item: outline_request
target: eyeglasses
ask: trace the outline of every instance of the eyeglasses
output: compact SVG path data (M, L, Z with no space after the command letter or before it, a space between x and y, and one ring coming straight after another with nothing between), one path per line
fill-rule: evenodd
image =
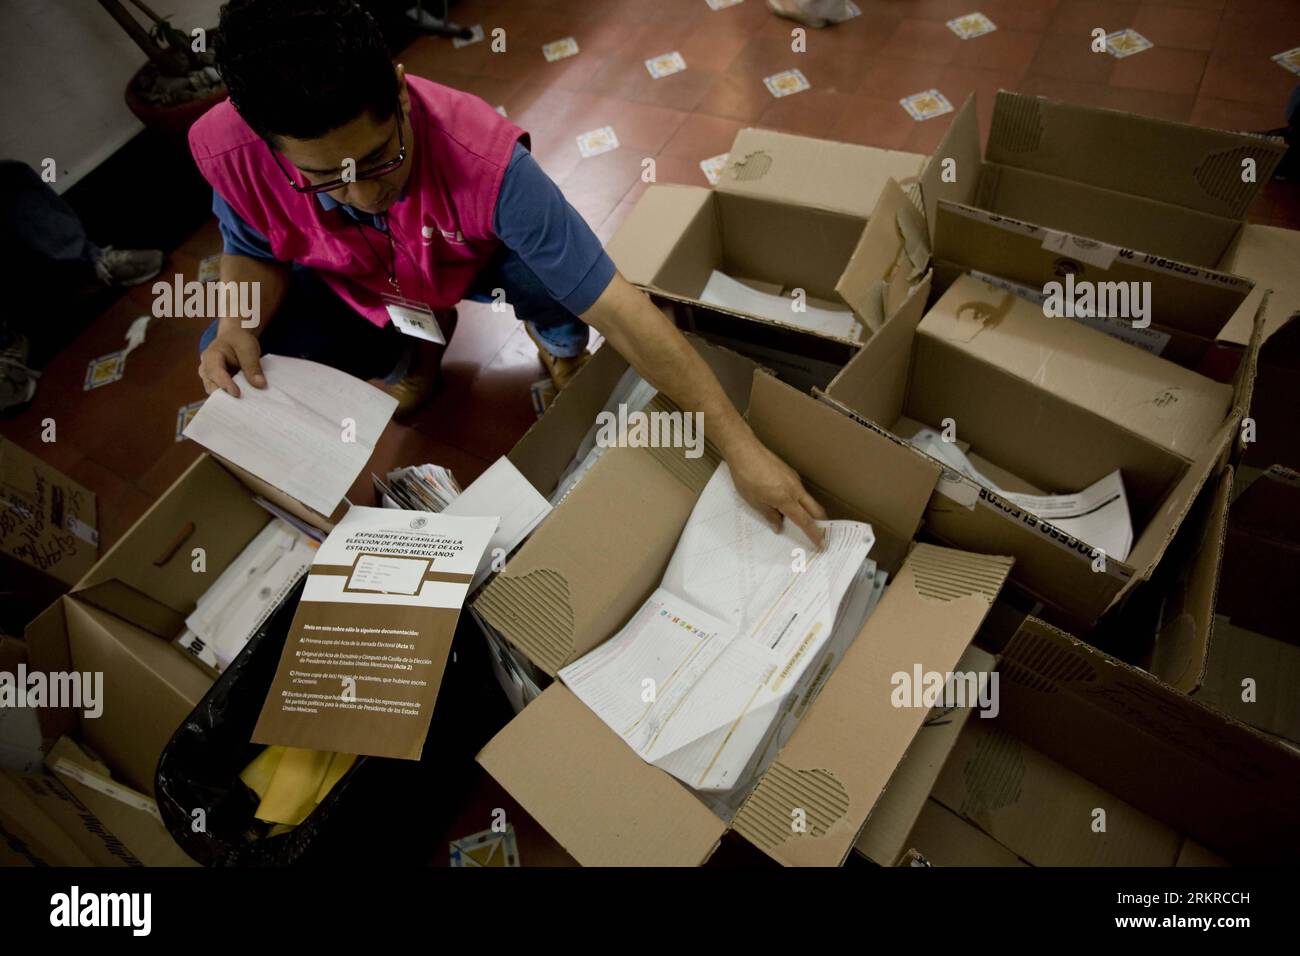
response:
M312 194L331 191L341 188L350 183L380 177L397 169L404 163L406 156L406 148L403 135L403 121L402 112L399 103L396 115L397 119L397 134L399 150L395 157L367 170L357 171L355 175L346 179L340 178L316 184L298 184L282 162L277 151L268 140L266 143L277 166L292 188L299 193Z

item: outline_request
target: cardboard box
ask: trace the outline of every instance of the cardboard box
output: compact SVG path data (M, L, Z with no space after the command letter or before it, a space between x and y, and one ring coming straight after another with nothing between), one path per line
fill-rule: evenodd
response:
M1300 648L1239 626L1226 617L1219 616L1215 623L1215 641L1210 654L1206 678L1196 697L1234 718L1268 733L1300 744Z
M43 710L40 717L46 737L68 735L84 741L106 761L117 780L152 796L156 763L169 738L210 687L214 679L172 644L197 600L272 517L253 500L256 492L206 453L189 468L70 591L32 622L26 631L31 667L47 672L103 672L103 715L91 720L72 710Z
M0 439L0 630L19 635L27 623L73 584L92 566L98 553L97 506L94 494L7 439Z
M1280 138L1211 129L1003 91L997 93L988 143L982 157L974 96L967 98L922 176L921 190L932 237L938 204L945 200L1041 227L1041 243L1077 268L1104 264L1120 253L1155 265L1171 260L1246 277L1273 293L1262 342L1300 309L1294 264L1300 253L1300 232L1245 223L1247 212L1287 148ZM1228 381L1255 334L1252 317L1225 327L1200 365L1203 373Z
M969 721L931 793L931 800L979 831L980 839L928 805L908 845L940 865L1015 865L1010 856L1036 866L1175 866L1237 864L1278 864L1290 858L1300 840L1294 825L1300 798L1300 755L1137 669L1033 618L1026 618L1000 658L1000 715L991 721Z
M1300 580L1300 473L1281 466L1274 466L1260 476L1234 501L1230 512L1218 610L1231 618L1236 625L1291 644L1300 644L1300 629L1296 622L1296 582Z
M651 184L608 245L610 255L625 278L656 296L677 304L680 325L751 356L800 388L822 385L853 354L858 338L866 338L898 304L908 282L920 277L928 257L923 220L902 190L920 174L926 157L755 129L744 129L738 134L716 188ZM779 294L802 288L809 299L847 305L858 318L860 337L821 335L750 313L702 303L701 294L715 268L737 279L752 280ZM881 280L893 298L882 297Z
M599 348L577 375L506 456L542 496L551 499L562 476L629 364L614 348ZM548 681L547 676L497 634L471 605L470 612L488 641L490 661L498 681L516 713L537 696ZM688 334L687 339L713 371L727 394L742 414L747 407L751 379L756 366L752 360L724 348L712 345L697 336Z
M926 717L926 709L892 707L890 676L917 666L942 672L953 670L1006 576L1009 560L911 543L938 473L937 467L761 371L755 374L748 418L760 440L794 467L832 516L871 521L877 538L871 555L892 577L884 598L793 734L732 821L720 819L674 777L646 763L560 683L552 684L482 750L477 760L574 857L585 865L697 865L708 858L729 829L783 864L834 865L843 861ZM696 499L715 467L716 457L690 461L670 449L612 448L476 600L475 608L499 631L549 675L613 635L658 584ZM807 833L791 833L794 808L807 810Z
M1243 363L1234 388L1214 382L1067 320L1044 318L1040 309L1003 290L967 277L957 279L924 317L916 298L860 351L820 398L903 445L919 424L942 430L946 419L956 422L956 438L970 444L978 469L1010 491L1077 492L1119 468L1133 517L1134 543L1126 560L1109 555L1098 565L1096 549L1015 506L981 485L956 473L946 474L926 515L926 530L955 547L1015 555L1017 584L1057 611L1056 619L1081 634L1137 582L1150 576L1204 482L1226 462L1249 391L1250 362ZM1259 297L1243 288L1235 300L1239 309L1258 308ZM1174 288L1191 281L1167 274L1161 284Z
M143 808L152 802L138 794L131 794L110 779L106 768L68 738L57 741L46 763L59 766L64 771L42 770L24 773L0 769L0 865L71 866L192 866L196 865L177 847L154 812Z
M1235 864L1281 864L1291 859L1300 843L1295 811L1300 804L1300 754L1175 690L1149 675L1033 618L1026 619L1000 658L1000 712L996 719L969 721L931 796L1032 865L1174 865L1189 862L1188 839ZM1097 809L1105 810L1106 832L1094 830Z
M1224 261L1244 227L1245 217L1262 184L1267 183L1287 146L1281 139L1201 128L1114 110L1082 106L1003 90L997 93L988 143L981 157L978 119L973 94L958 113L921 179L922 193L933 236L934 211L942 199L1039 225L1057 234L1084 237L1110 246L1168 257L1180 262L1232 271ZM1094 241L1091 254L1112 254ZM1244 173L1247 161L1253 169L1253 179Z

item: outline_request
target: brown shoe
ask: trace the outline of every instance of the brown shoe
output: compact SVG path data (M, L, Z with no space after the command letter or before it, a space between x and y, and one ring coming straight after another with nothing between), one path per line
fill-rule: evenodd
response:
M453 336L458 320L456 309L437 313L437 319L447 341L446 345L433 343L422 340L414 340L414 347L408 357L408 369L397 382L376 382L379 387L399 402L393 416L399 420L408 417L426 404L436 391L441 381L441 360Z
M591 353L587 350L575 357L556 357L548 351L530 324L525 321L524 326L526 332L537 348L541 360L557 391L564 389L591 357Z

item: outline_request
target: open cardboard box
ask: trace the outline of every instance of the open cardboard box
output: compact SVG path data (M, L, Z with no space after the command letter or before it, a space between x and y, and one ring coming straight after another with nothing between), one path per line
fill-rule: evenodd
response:
M629 365L613 347L601 347L506 456L543 497L550 499L587 434ZM548 677L522 654L504 641L471 605L470 612L488 642L493 671L516 713L539 694ZM688 334L687 339L716 375L726 394L742 413L747 409L751 379L756 366L751 360L720 346L712 345L700 337Z
M802 389L825 384L899 302L904 286L923 272L927 261L924 221L898 184L910 184L923 169L924 156L814 139L765 130L743 129L737 136L716 188L654 184L644 192L607 247L621 274L644 290L676 304L678 324L748 355ZM825 335L743 311L705 304L700 297L713 270L760 283L778 294L802 288L809 299L847 305L857 318L860 335L852 337ZM882 296L881 280L893 299Z
M1218 857L1236 864L1282 864L1300 850L1300 830L1294 825L1300 800L1300 754L1173 689L1151 676L1031 617L1020 623L999 659L1000 714L993 720L969 720L930 797L1030 865L1208 865ZM1106 832L1093 831L1096 809L1106 810Z
M0 437L0 609L0 629L18 636L25 625L78 580L94 564L98 551L96 496L48 464L7 439Z
M861 350L819 398L903 443L920 424L940 431L948 418L956 423L956 438L970 445L976 467L1007 490L1021 492L1077 492L1117 469L1121 471L1133 521L1134 543L1126 560L1109 555L1099 565L1097 550L1005 501L995 492L957 473L946 473L926 515L926 529L952 546L1015 555L1015 582L1055 610L1055 621L1081 634L1138 581L1149 577L1203 483L1226 462L1250 389L1252 362L1241 363L1233 387L1218 383L1073 322L1044 317L1040 308L1004 290L965 276L955 280L926 314L917 296ZM1169 302L1180 311L1192 310L1200 295L1207 308L1257 311L1262 294L1234 277L1227 297L1209 296L1196 279L1158 270L1147 272L1157 310Z
M78 710L42 710L42 730L48 738L67 735L84 741L99 754L122 783L151 796L158 757L176 729L211 686L214 679L172 644L200 597L226 567L273 517L253 500L264 488L251 488L208 453L198 458L71 590L30 624L26 636L32 668L44 671L103 672L105 701L101 716L88 720ZM202 549L204 572L195 572L197 549Z
M922 176L921 190L932 237L936 234L936 209L943 199L1042 227L1038 237L1044 248L1082 265L1103 265L1119 254L1153 264L1191 264L1247 277L1263 288L1275 290L1274 303L1266 309L1265 340L1300 308L1294 263L1300 255L1300 232L1245 223L1247 212L1287 148L1282 139L1198 127L1119 111L1071 104L1003 90L998 92L987 146L982 156L974 96L967 98ZM1249 348L1255 332L1253 316L1223 327L1201 369L1225 381Z
M783 864L834 865L842 862L928 714L924 709L891 706L891 675L920 665L927 670L950 671L956 665L1007 575L1009 559L911 543L940 469L762 371L754 375L748 418L758 437L799 472L832 516L871 521L877 539L871 555L892 577L883 599L776 759L731 821L722 820L678 780L645 762L559 682L552 684L483 749L478 760L579 862L588 865L697 865L709 857L729 829ZM685 523L717 460L712 454L691 463L678 449L612 448L476 600L476 610L549 675L615 634L658 584ZM807 833L792 833L793 808L807 809Z

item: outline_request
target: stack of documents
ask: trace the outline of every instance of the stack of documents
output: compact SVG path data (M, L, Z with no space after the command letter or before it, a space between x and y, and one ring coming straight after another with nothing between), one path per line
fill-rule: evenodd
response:
M990 489L1003 498L1041 518L1063 531L1121 561L1126 560L1133 545L1133 532L1130 513L1120 471L1115 470L1078 493L1062 495L1032 495L1007 492L979 472L956 443L946 441L934 430L926 428L919 431L909 440L915 447L965 476Z
M386 484L372 473L372 478L382 507L435 512L442 512L462 491L451 471L438 465L426 464L401 468L388 472Z
M387 485L372 474L383 507L434 512L465 517L496 517L499 523L471 583L470 591L477 589L493 571L504 567L504 560L536 527L551 510L550 504L504 455L462 491L450 470L431 464L401 468L389 473Z
M698 790L720 793L746 785L794 727L787 718L804 710L829 672L828 660L842 656L878 600L885 579L867 556L875 541L871 525L852 521L822 521L826 545L816 552L801 531L789 525L777 535L762 516L740 497L724 462L706 486L684 529L660 586L618 634L558 673L567 686L642 757Z
M195 609L186 619L186 629L175 643L208 669L219 674L225 670L309 568L318 544L279 518L273 518L228 566L199 600Z

